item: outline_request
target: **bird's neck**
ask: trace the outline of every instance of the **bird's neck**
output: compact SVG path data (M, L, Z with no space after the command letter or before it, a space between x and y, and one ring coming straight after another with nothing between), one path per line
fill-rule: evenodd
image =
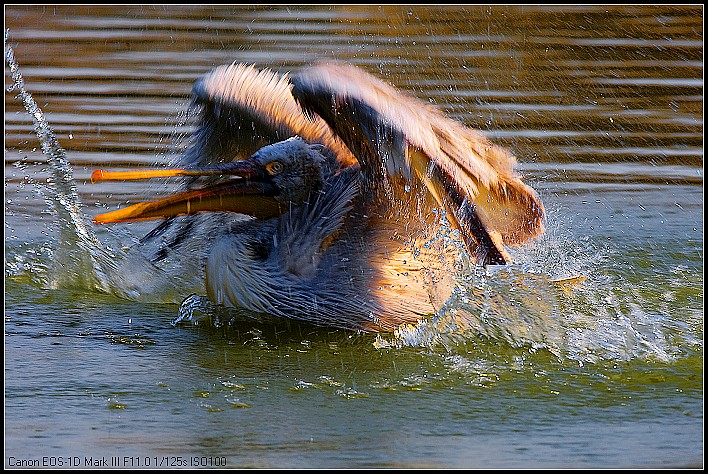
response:
M330 315L335 309L327 305L333 301L339 306L351 304L316 283L317 271L330 242L343 225L358 196L358 170L346 170L328 180L319 193L313 194L307 202L292 208L280 217L265 221L253 220L237 231L226 236L215 244L208 259L206 285L210 299L218 304L299 319L311 319L317 321Z
M305 277L314 275L318 266L320 257L341 227L347 215L351 210L359 193L359 175L357 169L347 169L327 180L321 189L310 195L306 202L292 208L277 219L269 258L281 268L294 275Z

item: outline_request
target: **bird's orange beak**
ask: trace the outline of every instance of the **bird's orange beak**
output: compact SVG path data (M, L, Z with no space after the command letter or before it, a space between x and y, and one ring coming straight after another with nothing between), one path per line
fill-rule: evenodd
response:
M269 180L264 179L266 175L253 163L247 160L211 166L176 169L139 170L133 171L111 171L97 170L92 175L91 182L148 179L159 177L198 176L235 176L235 179L186 191L153 201L140 202L125 208L97 215L93 219L95 223L102 224L156 219L195 214L201 212L230 212L246 214L261 219L278 216L284 212L280 202L276 199L277 189Z

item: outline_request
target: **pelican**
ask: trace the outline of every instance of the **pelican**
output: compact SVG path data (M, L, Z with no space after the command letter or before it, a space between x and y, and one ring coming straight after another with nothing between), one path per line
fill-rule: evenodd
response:
M478 265L501 265L512 261L505 246L523 244L543 233L544 207L534 191L514 170L517 158L482 135L445 115L431 105L404 93L357 67L338 63L319 63L291 76L235 63L218 67L197 80L193 88L193 103L200 109L199 122L177 169L93 172L93 180L127 180L179 176L187 177L182 191L162 199L137 204L95 216L94 221L101 224L148 219L167 219L145 237L149 240L172 233L162 251L177 249L182 234L198 230L190 216L207 212L246 214L252 219L222 220L218 235L212 236L204 265L206 294L214 304L307 321L322 326L387 332L435 313L453 293L455 273L467 254Z

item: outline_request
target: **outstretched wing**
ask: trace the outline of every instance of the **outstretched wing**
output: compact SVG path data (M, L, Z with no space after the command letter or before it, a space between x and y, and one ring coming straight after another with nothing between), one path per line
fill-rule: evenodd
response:
M186 151L178 157L177 167L196 167L245 159L264 146L295 136L299 136L309 142L323 144L335 153L342 167L348 167L358 162L340 139L333 134L329 126L322 119L308 120L291 94L291 86L286 74L282 76L267 69L260 70L251 65L233 63L218 67L196 80L192 90L193 107L198 110L196 126ZM195 233L193 220L181 220L176 223L174 218L168 218L140 240L144 243L159 242L160 248L152 260L160 260L177 248L191 235ZM218 177L199 177L186 179L184 187L189 188L216 181Z
M262 147L297 135L309 142L323 144L335 152L344 166L356 163L356 159L338 137L333 134L328 125L321 120L307 120L291 93L291 86L287 75L280 75L268 69L259 70L251 65L233 63L218 67L197 80L192 91L193 103L201 108L198 124L193 136L192 143L183 159L183 165L206 165L246 158Z
M293 95L309 115L322 118L344 142L359 160L371 183L384 183L393 178L422 182L461 230L468 247L476 256L479 264L502 264L510 260L503 244L520 244L543 233L544 208L536 194L514 171L515 157L506 150L492 143L480 133L452 120L430 105L398 91L382 81L355 67L338 64L319 64L291 78Z

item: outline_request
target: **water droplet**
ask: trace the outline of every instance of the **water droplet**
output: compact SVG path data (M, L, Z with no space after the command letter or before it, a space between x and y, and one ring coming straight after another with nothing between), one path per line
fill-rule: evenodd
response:
M248 403L242 401L238 398L234 397L226 397L226 400L229 404L231 408L248 408L252 407L252 405Z
M359 392L351 388L345 388L336 391L335 393L340 396L344 398L350 399L359 398L368 398L369 396L367 393Z
M115 398L109 398L107 402L107 408L111 409L122 410L126 408L126 405L117 401Z

